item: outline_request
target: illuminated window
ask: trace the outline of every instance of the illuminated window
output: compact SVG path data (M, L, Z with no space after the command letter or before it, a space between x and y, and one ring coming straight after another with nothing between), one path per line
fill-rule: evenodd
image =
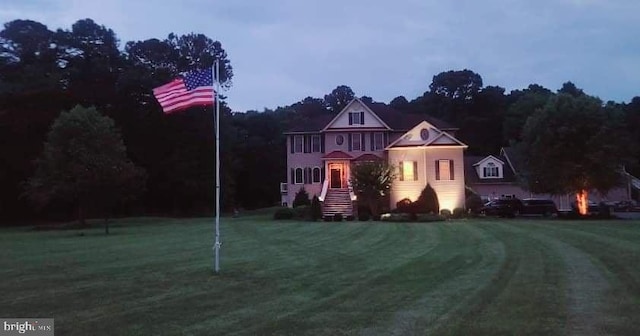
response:
M417 162L415 161L401 161L399 164L399 180L402 181L417 181L418 179L418 175Z
M454 161L452 160L436 160L435 164L436 170L436 180L454 180Z

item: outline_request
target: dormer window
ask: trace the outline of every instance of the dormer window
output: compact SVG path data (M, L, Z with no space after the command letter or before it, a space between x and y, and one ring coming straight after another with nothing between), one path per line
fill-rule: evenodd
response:
M492 162L490 162L486 164L486 165L483 169L483 177L488 178L493 177L498 178L499 176L498 167Z

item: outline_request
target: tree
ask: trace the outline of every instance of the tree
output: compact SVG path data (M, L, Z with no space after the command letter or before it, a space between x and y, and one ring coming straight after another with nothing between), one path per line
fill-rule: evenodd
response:
M450 99L471 100L479 92L483 85L482 79L480 75L467 69L456 71L452 70L440 73L434 77L429 87L432 93L444 96Z
M584 91L581 89L577 88L575 84L570 81L563 83L562 88L558 90L558 93L562 93L571 95L575 98L585 95Z
M389 105L395 109L401 111L405 111L409 108L409 103L407 99L403 96L398 96L391 100Z
M359 201L368 206L372 215L376 216L379 215L381 203L384 197L388 195L393 181L396 177L393 167L389 165L384 161L365 161L353 165L351 172L351 182L353 189L357 196Z
M86 211L92 207L112 206L119 200L133 197L141 192L140 183L144 181L144 172L129 161L126 155L126 148L119 133L116 129L113 120L99 114L95 108L86 108L78 106L69 111L61 113L51 127L42 155L38 160L35 175L27 181L26 195L39 205L45 205L54 200L63 200L75 204L79 223L85 227ZM104 229L108 232L108 226Z
M311 204L308 192L306 191L304 187L303 187L296 193L292 206L293 207L295 208L301 206L307 206Z
M503 119L503 135L505 143L511 142L517 142L521 140L522 130L527 119L535 113L541 110L550 98L554 95L551 91L533 83L526 90L511 92L511 96L517 97L515 101L509 106Z
M622 124L623 116L620 110L603 106L599 99L585 95L577 97L562 93L550 99L542 110L528 119L524 128L522 141L518 146L524 159L524 181L528 189L536 193L564 194L575 193L580 202L586 202L588 191L594 189L603 194L621 183L620 169L630 159L626 147L628 137ZM585 215L586 209L580 208L581 213Z
M354 99L355 95L352 89L348 86L344 85L340 85L335 88L330 94L324 96L324 100L328 108L335 114L341 111L350 101Z
M412 205L416 213L428 213L439 214L439 203L437 195L434 189L427 183L425 187L422 191L418 199Z

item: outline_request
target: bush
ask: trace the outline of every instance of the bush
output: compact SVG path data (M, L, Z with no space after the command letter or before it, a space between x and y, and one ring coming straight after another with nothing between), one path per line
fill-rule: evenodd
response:
M294 209L300 206L308 206L311 204L310 200L309 195L305 189L303 186L296 194L292 205Z
M483 204L481 197L477 194L474 193L467 197L465 203L465 207L471 211L473 213L478 213Z
M439 214L439 203L437 195L434 189L427 183L427 184L421 193L418 199L412 205L414 209L413 212L416 213L426 213Z
M370 214L367 212L359 212L358 215L358 220L361 221L369 221L370 219Z
M334 213L333 219L334 221L339 222L343 220L343 215L340 213L336 213L335 215Z
M292 209L288 208L279 208L274 214L274 220L283 220L292 219L294 215L294 213Z
M445 221L446 219L446 217L441 215L431 214L421 214L417 215L416 221L421 222L428 222Z
M310 209L310 220L315 221L322 218L322 211L319 199L315 194L311 202Z
M386 222L428 222L443 221L447 219L441 215L431 214L421 214L399 213L389 213L381 215L380 220Z
M411 200L407 198L401 200L396 203L396 209L392 212L397 213L408 213L413 212L412 204L413 204Z
M453 213L453 218L461 218L465 217L465 210L461 208L454 208Z
M306 205L302 205L295 208L293 208L293 219L301 220L305 220L309 219L311 215L310 210L310 206Z
M408 213L388 213L380 216L380 220L386 222L410 222L411 220L411 215Z
M448 209L443 209L440 211L440 215L444 217L445 218L450 218L452 216L452 212Z

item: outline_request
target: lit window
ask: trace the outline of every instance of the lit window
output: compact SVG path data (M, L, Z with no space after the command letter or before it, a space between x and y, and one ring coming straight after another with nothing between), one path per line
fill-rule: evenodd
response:
M417 162L415 161L401 161L399 165L400 170L399 179L401 181L416 181L418 180L417 167Z
M436 160L436 180L454 180L454 167L453 160Z

